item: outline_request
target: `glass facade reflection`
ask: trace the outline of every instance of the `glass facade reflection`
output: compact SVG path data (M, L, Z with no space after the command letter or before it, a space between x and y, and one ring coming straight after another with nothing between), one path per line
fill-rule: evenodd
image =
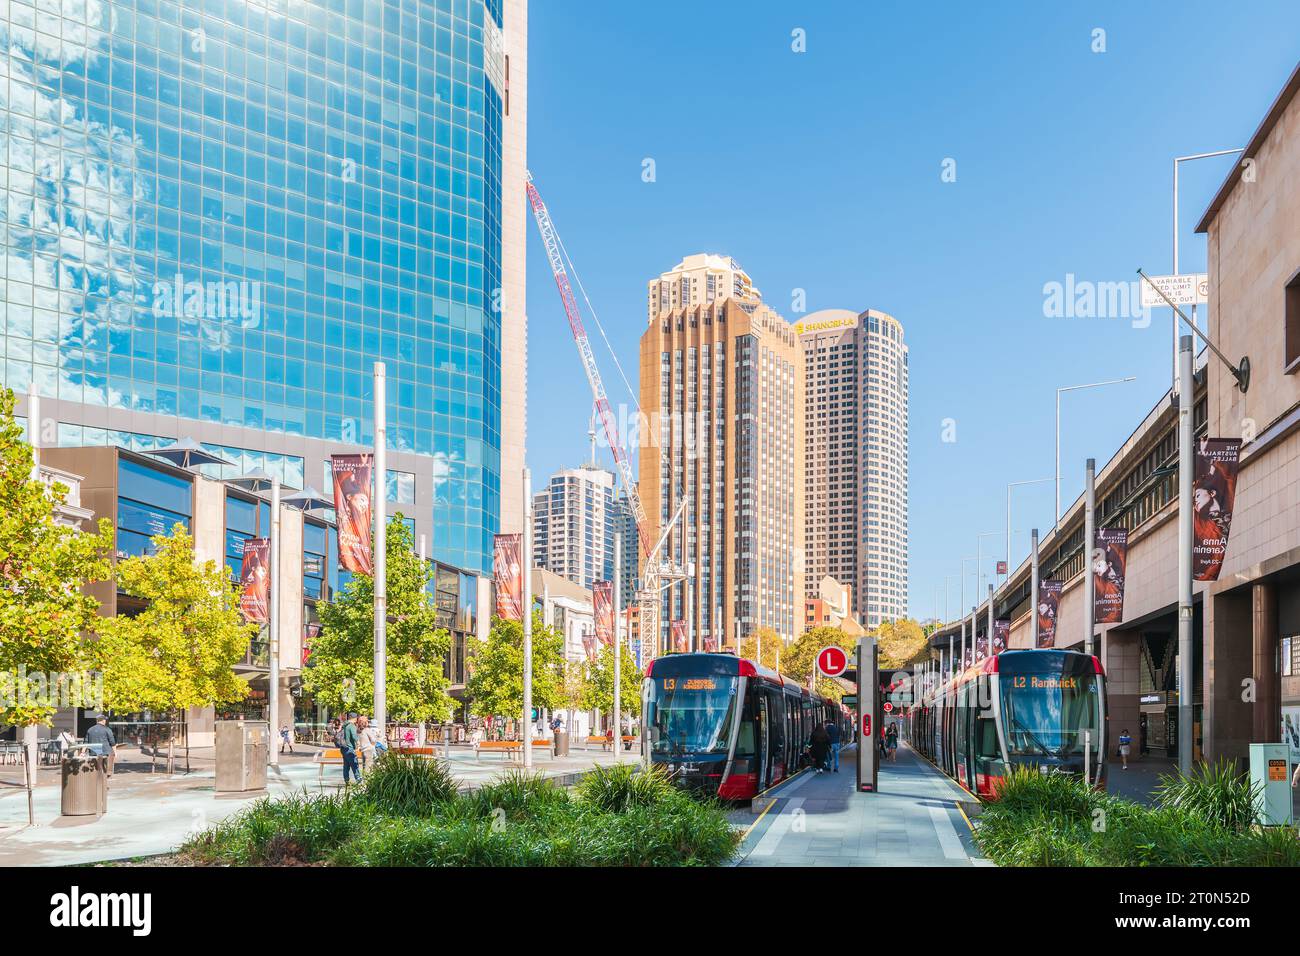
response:
M283 435L361 446L371 441L370 376L375 360L388 364L390 447L433 458L433 554L465 569L488 570L499 508L501 433L501 148L503 88L500 0L190 0L11 0L0 26L0 142L3 146L2 313L4 382L22 393L32 381L51 399L258 430Z

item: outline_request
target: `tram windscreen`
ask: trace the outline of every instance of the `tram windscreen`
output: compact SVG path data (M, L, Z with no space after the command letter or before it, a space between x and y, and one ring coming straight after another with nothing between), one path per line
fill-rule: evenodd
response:
M1045 754L1058 757L1084 753L1085 731L1091 731L1091 746L1094 751L1099 747L1100 681L1094 673L1057 673L1004 674L1001 683L1001 698L1009 755L1034 755Z
M683 675L651 677L647 703L647 715L652 752L659 755L702 754L726 753L730 739L736 701L737 677L717 674L697 675Z

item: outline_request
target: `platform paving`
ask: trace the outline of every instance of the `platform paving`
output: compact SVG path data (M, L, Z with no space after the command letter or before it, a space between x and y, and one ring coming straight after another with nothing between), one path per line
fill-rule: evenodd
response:
M743 841L738 861L739 866L970 866L991 865L979 852L957 803L971 798L908 747L900 744L896 762L886 762L880 770L877 794L855 792L855 751L848 747L842 755L840 773L813 774L807 770L769 793L777 800L752 826Z

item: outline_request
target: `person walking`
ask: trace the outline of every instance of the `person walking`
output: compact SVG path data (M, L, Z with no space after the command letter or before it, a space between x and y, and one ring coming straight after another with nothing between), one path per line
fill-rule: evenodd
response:
M112 730L107 726L107 717L102 714L96 718L96 723L87 730L85 737L85 743L96 745L100 753L108 758L107 767L107 775L111 777L114 771L116 739Z
M826 725L826 730L829 740L830 755L833 772L839 772L839 757L841 742L840 729L838 723L833 720L829 720Z
M886 751L891 761L896 761L896 757L899 735L897 723L891 723L886 734Z
M824 772L826 761L830 748L830 739L824 725L815 725L809 737L809 748L815 772L819 774Z
M1118 740L1118 750L1122 765L1123 770L1128 770L1128 758L1130 754L1132 740L1129 732L1127 727L1121 731Z
M363 772L369 770L374 761L376 754L378 739L376 731L370 726L370 722L366 716L360 716L356 721L357 733L357 747L360 760L360 767Z
M336 731L333 742L339 750L343 760L343 779L346 788L350 775L358 784L361 779L357 756L358 733L355 721L358 714L349 713Z
M284 753L287 746L289 754L295 753L293 746L292 735L289 726L285 725L280 728L280 736L281 740L279 753Z

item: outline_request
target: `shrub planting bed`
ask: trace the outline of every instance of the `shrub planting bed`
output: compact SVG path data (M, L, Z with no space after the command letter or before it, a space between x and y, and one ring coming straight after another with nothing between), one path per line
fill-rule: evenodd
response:
M514 771L475 791L459 794L454 780L440 761L389 754L381 758L360 788L338 796L301 794L259 801L235 817L187 841L177 853L177 862L195 865L490 866L629 866L722 865L732 860L739 839L718 803L702 802L675 788L661 772L644 772L632 765L597 768L585 775L571 792L535 775Z

